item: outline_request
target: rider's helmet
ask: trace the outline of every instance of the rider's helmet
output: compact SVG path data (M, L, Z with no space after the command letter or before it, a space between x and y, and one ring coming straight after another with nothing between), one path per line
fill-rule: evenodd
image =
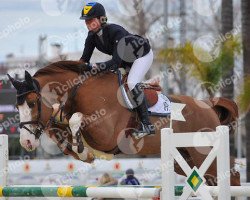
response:
M95 18L100 18L103 23L106 23L107 20L106 13L105 9L102 4L95 2L90 2L86 4L83 8L82 13L80 19L85 20L87 20Z
M126 175L134 175L134 170L132 169L127 169L126 171Z

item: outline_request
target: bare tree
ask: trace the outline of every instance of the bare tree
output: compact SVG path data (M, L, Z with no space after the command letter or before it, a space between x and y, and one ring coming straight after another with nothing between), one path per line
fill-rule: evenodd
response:
M180 42L181 44L185 44L186 40L186 1L184 0L180 0L180 17L181 21L180 30ZM186 82L187 82L186 79L187 78L186 75L187 73L185 69L181 69L183 70L180 70L180 78L182 85L181 83L180 90L181 94L185 95L187 91Z
M221 33L224 35L231 32L233 29L233 1L231 0L222 0L222 5L221 18L221 22L222 26ZM234 86L232 80L229 85L228 83L225 87L222 88L222 95L227 98L232 99L234 98ZM233 70L234 70L233 66L229 67L231 68L227 74L224 78L224 80L232 77L234 73ZM232 54L232 59L234 58Z
M250 34L249 36L250 30L250 1L248 0L242 0L242 29L243 55L243 61L244 71L245 77L250 76ZM249 183L250 179L250 131L249 133L250 127L250 111L248 111L245 118L246 138L246 144L247 168L247 180Z
M233 0L222 0L221 13L221 32L224 36L225 35L229 33L233 30ZM224 77L223 76L223 81L227 83L223 88L222 86L222 96L229 99L233 100L234 98L234 85L233 81L228 82L228 81L225 80L231 80L233 75L234 75L234 55L232 54L229 58L231 61L232 66L230 66L228 71ZM235 155L234 135L230 135L230 152L232 156ZM233 37L232 34L231 37Z
M163 13L159 13L157 9L153 7L158 5L155 4L159 4L159 2L154 0L145 1L143 0L132 0L133 4L133 8L136 12L136 14L134 15L127 16L121 15L117 15L117 16L121 22L122 21L128 28L132 30L136 33L142 36L145 36L149 29L158 21L163 17ZM121 5L123 6L126 11L127 8L128 13L131 12L131 7L129 8L127 7L128 1L126 0L120 0Z

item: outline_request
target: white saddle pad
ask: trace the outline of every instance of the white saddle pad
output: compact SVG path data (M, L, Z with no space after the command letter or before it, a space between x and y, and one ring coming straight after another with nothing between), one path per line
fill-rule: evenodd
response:
M149 112L151 112L151 114L165 114L167 115L171 113L171 103L169 99L163 94L162 93L158 93L158 102L153 106L148 109Z

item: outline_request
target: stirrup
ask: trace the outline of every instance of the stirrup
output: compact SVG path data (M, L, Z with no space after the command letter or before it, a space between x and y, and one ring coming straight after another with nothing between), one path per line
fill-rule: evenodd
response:
M132 134L136 139L140 139L146 136L150 136L151 134L151 136L155 135L155 126L153 125L144 125L142 122L141 124L141 129L136 132L133 132Z

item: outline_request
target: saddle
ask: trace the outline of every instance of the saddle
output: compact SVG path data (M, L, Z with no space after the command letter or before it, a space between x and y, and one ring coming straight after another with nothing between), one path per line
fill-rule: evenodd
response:
M141 83L141 86L144 92L148 105L148 107L151 107L155 105L158 101L158 93L156 92L161 92L162 90L161 86L157 83ZM130 91L129 90L127 82L128 74L125 74L122 79L122 83L125 87L127 93L128 95Z

